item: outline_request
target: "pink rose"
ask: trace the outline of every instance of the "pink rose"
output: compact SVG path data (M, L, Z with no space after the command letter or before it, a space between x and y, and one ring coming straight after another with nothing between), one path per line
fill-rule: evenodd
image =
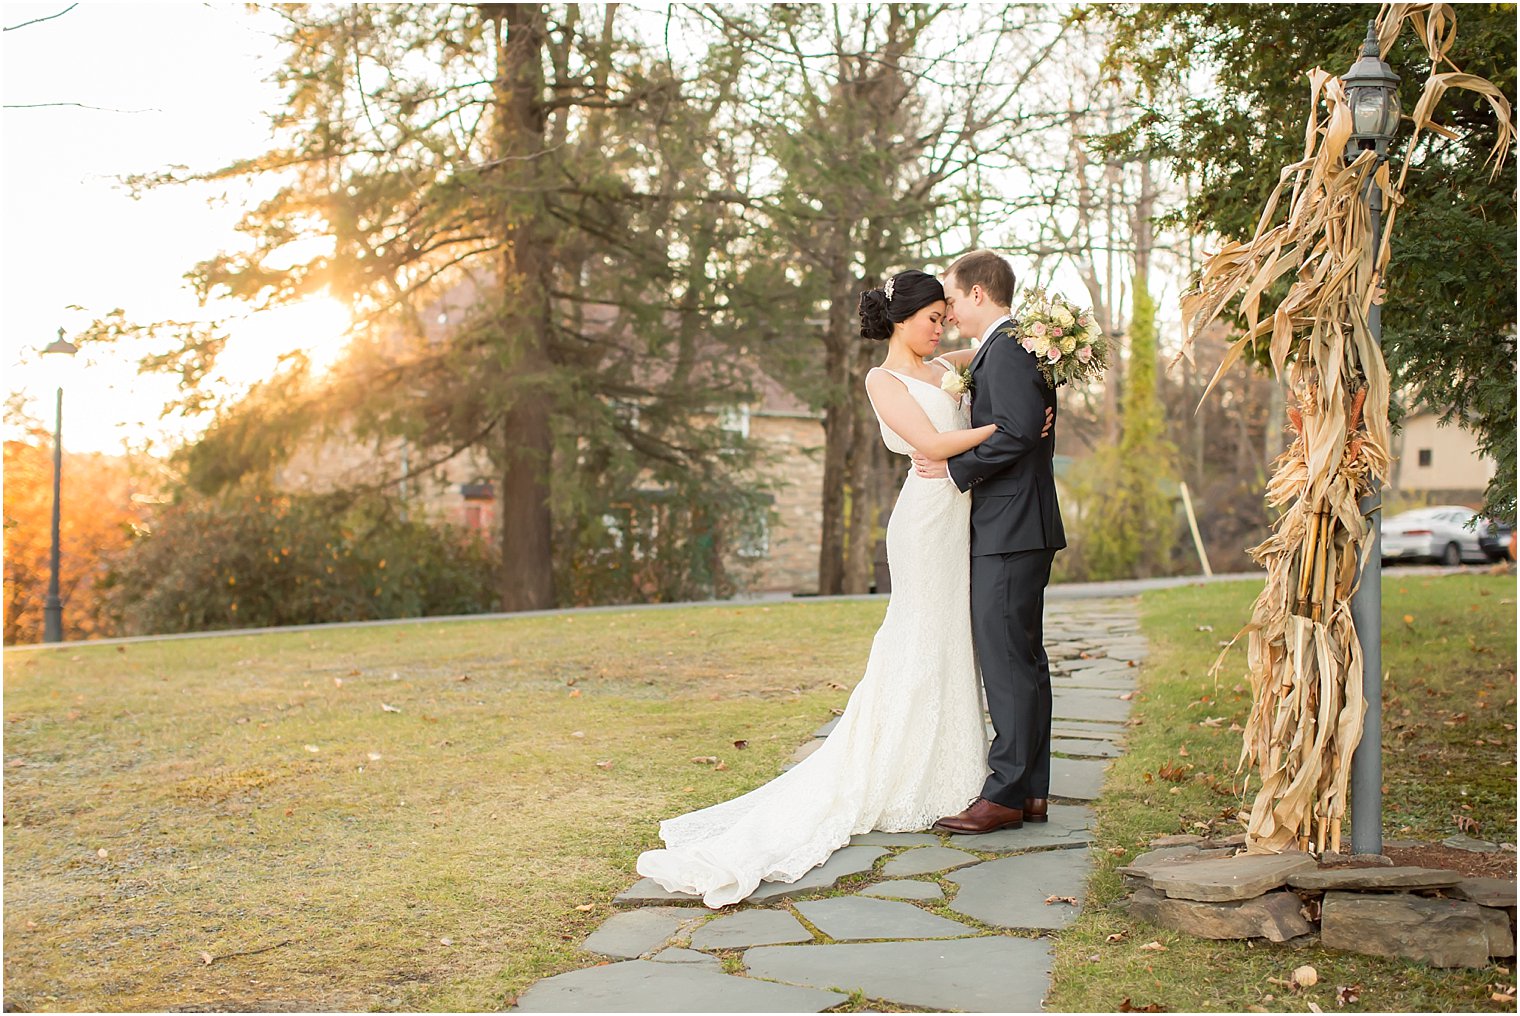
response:
M1055 362L1061 359L1062 353L1058 346L1052 345L1047 355L1050 362Z
M1047 331L1047 325L1043 322L1035 322L1030 326L1030 331L1033 336L1044 336Z
M1025 336L1021 341L1021 346L1027 351L1034 353L1034 341L1033 336Z
M1082 346L1077 349L1075 354L1078 360L1082 363L1087 363L1091 360L1092 354L1092 348L1089 346Z
M1063 329L1059 327L1053 328L1052 334L1056 337L1061 337L1063 334Z

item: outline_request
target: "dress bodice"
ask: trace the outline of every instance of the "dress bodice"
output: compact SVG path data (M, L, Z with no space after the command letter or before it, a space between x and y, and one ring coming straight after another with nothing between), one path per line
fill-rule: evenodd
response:
M964 399L949 394L934 384L902 373L879 367L874 369L883 370L900 380L923 409L931 424L940 432L967 428L969 424L969 408L963 408ZM898 454L911 454L915 450L907 441L897 434L883 421L872 400L872 407L877 417L885 445L891 451ZM945 366L945 361L935 360L936 365Z

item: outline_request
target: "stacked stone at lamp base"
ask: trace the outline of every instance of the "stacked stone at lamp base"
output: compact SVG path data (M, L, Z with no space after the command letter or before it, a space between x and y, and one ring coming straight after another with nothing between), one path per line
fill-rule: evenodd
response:
M1392 865L1385 857L1353 858L1351 868L1336 862L1326 867L1304 851L1247 855L1201 837L1171 836L1152 842L1156 848L1119 868L1133 892L1117 905L1132 915L1165 928L1209 939L1261 938L1273 942L1289 942L1317 934L1325 948L1407 959L1442 967L1485 967L1491 959L1515 957L1516 886L1514 880L1466 877L1455 871Z

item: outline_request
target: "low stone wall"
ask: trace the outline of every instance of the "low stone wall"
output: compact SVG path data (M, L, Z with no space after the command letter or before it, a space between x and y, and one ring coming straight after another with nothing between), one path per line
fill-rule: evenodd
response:
M1493 958L1515 957L1516 884L1513 879L1467 877L1452 870L1394 865L1382 855L1358 855L1325 863L1306 853L1245 854L1243 836L1216 841L1196 836L1175 836L1153 841L1153 849L1118 869L1133 891L1117 905L1135 916L1166 928L1210 939L1264 938L1278 943L1317 934L1325 948L1412 960L1440 967L1486 967Z

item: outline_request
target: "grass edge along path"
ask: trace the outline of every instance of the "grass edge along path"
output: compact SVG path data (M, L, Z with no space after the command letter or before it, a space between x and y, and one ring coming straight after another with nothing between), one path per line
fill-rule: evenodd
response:
M1240 831L1237 766L1239 731L1250 705L1241 640L1216 683L1206 675L1220 648L1248 618L1258 582L1149 592L1141 598L1141 628L1151 652L1142 670L1125 753L1110 768L1097 807L1094 867L1082 916L1057 937L1049 1011L1114 1011L1125 1003L1174 1011L1308 1011L1311 1001L1326 1011L1510 1011L1515 1003L1491 997L1514 992L1513 961L1499 961L1482 970L1444 970L1402 961L1332 952L1314 942L1209 941L1158 928L1111 907L1125 892L1115 868L1145 851L1155 836L1183 832L1224 836ZM1495 841L1515 841L1515 576L1471 573L1465 575L1400 577L1384 587L1385 742L1385 837L1437 841L1456 832L1462 818L1478 823L1476 834ZM1319 985L1298 991L1287 984L1294 968L1307 964L1318 969ZM1338 1002L1343 987L1359 1001Z

